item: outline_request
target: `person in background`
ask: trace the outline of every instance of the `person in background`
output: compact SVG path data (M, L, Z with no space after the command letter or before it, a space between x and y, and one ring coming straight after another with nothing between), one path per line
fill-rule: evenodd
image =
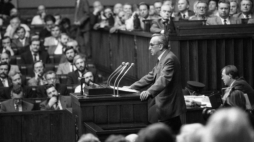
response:
M33 64L33 68L35 76L33 77L27 82L28 86L39 86L47 84L47 83L43 75L44 75L45 66L43 62L42 61L38 61Z
M94 83L94 76L92 72L90 71L89 71L85 73L83 77L84 79L83 88L84 90L84 87L88 87L93 88L99 87L99 85ZM81 85L79 85L76 87L74 92L76 93L80 93L81 91Z
M11 9L15 7L11 2L11 0L3 0L3 2L0 10L0 14L5 18L8 16L10 16L10 13Z
M62 16L58 13L54 15L54 17L56 20L55 25L59 25L62 19Z
M184 20L188 20L189 18L190 17L194 15L195 13L191 10L189 10L189 0L178 0L178 8L179 12L176 12L174 15L174 17L179 17L180 21L181 19Z
M150 18L154 20L159 18L157 14L156 15L156 11L154 5L149 5L149 17L152 17Z
M79 142L100 142L100 141L97 137L90 133L86 133L88 134L83 134L78 141Z
M240 19L254 19L253 8L253 1L251 0L241 0L240 3L240 12L234 15L234 17L236 17Z
M17 16L13 16L12 18L11 16L10 23L7 28L6 31L7 32L3 35L8 36L12 39L17 38L17 35L15 33L16 29L21 26L22 27L24 28L26 32L25 37L30 37L30 29L26 24L22 24L19 17Z
M101 13L100 18L97 22L93 27L93 29L98 30L96 29L103 28L108 28L113 26L114 24L114 19L112 10L108 7L107 7L101 12L99 13Z
M50 48L58 45L59 41L58 43L58 39L61 33L60 28L58 25L53 26L50 30L51 30L51 36L46 38L45 38L44 42L44 46Z
M67 60L65 61L67 62L61 63L60 63L57 70L57 74L67 74L76 70L76 68L74 64L73 65L73 60L77 53L77 51L73 48L75 47L69 46L68 45L66 49L65 47L64 53L65 55Z
M15 54L11 46L11 41L10 37L6 36L4 36L1 41L2 43L2 47L1 45L0 52L2 53L9 52L12 57L14 54Z
M157 15L157 20L160 16L160 14L162 3L161 1L156 1L155 3L154 1L155 13L156 17Z
M59 26L60 26L60 30L62 33L66 33L71 39L75 39L76 34L74 28L73 26L72 28L71 22L69 18L63 18L60 23Z
M63 54L63 52L65 49L67 45L67 43L69 40L69 36L67 34L63 33L61 33L59 37L57 39L57 44L52 46L49 46L48 51L48 52L51 56L51 54L59 55Z
M17 8L12 8L10 12L10 17L17 16L19 16L19 13Z
M218 7L217 0L209 0L208 3L208 15L209 17L214 16L218 16L219 14L218 13L218 9L217 11Z
M45 25L44 25L45 27L40 31L39 36L40 40L44 41L44 39L51 36L51 28L55 26L55 19L53 15L46 15L44 18Z
M239 7L238 5L238 1L236 0L230 0L230 16L232 16L238 13Z
M8 75L8 74L10 70L10 66L9 64L5 62L1 62L0 65L0 87L8 87L12 86L12 82L11 79Z
M45 24L44 19L46 15L46 9L44 5L40 5L38 6L37 15L33 17L31 24L32 25L44 25Z
M133 24L134 22L134 29L142 29L140 30L150 29L151 16L150 18L149 13L149 5L147 3L143 2L141 2L141 4L140 2L138 6L139 10L139 15L134 15Z
M119 30L124 30L122 31L126 30L125 19L125 15L124 11L120 11L118 14L118 16L116 18L114 25L110 30L110 33L113 33L118 31Z
M1 103L1 112L17 112L32 111L34 106L34 105L30 103L23 100L24 96L24 92L23 88L19 85L16 85L12 87L11 94L11 99L8 100Z
M113 13L115 18L117 16L119 12L123 10L123 7L121 3L116 3L114 6Z
M195 6L194 4L195 10L194 9L195 15L192 16L188 19L191 20L207 20L208 16L207 15L207 4L206 2L202 0L198 0L196 4Z
M9 64L10 62L10 54L7 52L3 53L0 55L0 58L1 62L5 62ZM14 72L19 72L20 73L19 67L16 65L10 65L10 72L9 70L8 75L12 74Z
M99 1L94 1L93 6L93 12L91 16L90 15L91 21L91 25L93 26L97 23L99 23L103 15L103 12L104 8L101 2Z
M17 51L16 55L19 55L29 50L30 38L26 37L25 36L26 32L24 28L22 27L18 27L15 32L15 34L19 37L17 38L12 40L12 47L16 49L17 49Z

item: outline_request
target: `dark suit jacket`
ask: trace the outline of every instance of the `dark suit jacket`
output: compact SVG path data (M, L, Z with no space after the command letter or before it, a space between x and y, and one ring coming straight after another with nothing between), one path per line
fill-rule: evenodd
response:
M207 25L223 25L223 24L220 17L216 16L212 17L209 17L206 22ZM230 24L241 24L241 20L235 17L231 17L233 16L229 17Z
M5 101L1 103L1 112L14 112L16 111L14 105L14 99L10 99L10 100ZM24 101L22 101L22 111L32 111L34 106L34 105L28 102Z
M17 53L15 54L19 55L27 51L29 51L29 48L30 42L29 38L25 38L25 45L22 45L22 44L19 39L13 39L12 42L12 47L17 49Z
M81 25L80 26L80 30L83 32L88 31L90 29L90 25L88 21L89 21L90 14L89 14L90 12L88 0L80 0L78 8L77 6L77 2L75 6L76 7L74 15L74 21L80 21Z
M32 64L34 63L31 51L28 51L22 54L21 55L21 60L22 64ZM44 64L50 63L49 55L48 53L44 51L40 51L39 53L39 57L41 61L42 60Z
M232 87L238 90L240 90L248 95L249 100L252 106L254 105L254 91L252 87L242 78L237 79L233 84Z
M153 21L150 29L150 32L155 33L159 33L163 30L167 31L170 30L171 30L171 33L173 29L174 30L172 23L172 21L176 21L180 20L176 17L175 19L175 17L171 17L169 21L166 23L166 28L165 25L163 22L162 18L157 19Z
M77 69L76 71L72 72L69 73L67 79L67 85L80 85L80 80L78 79L79 77L79 73ZM90 70L90 68L85 72L90 71L93 73L94 78L94 82L97 83L98 81L98 75L96 71L96 69L91 68Z
M240 19L244 19L245 18L242 12L240 13L235 14L232 16ZM253 14L249 14L251 15L251 19L254 19L254 14L252 13Z
M186 109L186 107L184 99L182 92L181 79L181 70L180 63L176 56L171 51L167 50L166 51L158 63L153 69L152 71L138 81L131 85L133 89L141 89L144 87L150 86L147 91L151 94L151 96L155 98L154 102L157 110L158 118L160 121L164 121L174 117L180 116L180 114L184 113ZM154 114L149 113L149 117L150 119L150 115L156 115L156 113ZM153 122L151 119L148 121Z
M192 16L196 14L191 10L186 11L188 12L188 18L186 19L187 18L184 19L181 14L180 12L176 12L174 15L176 18L177 16L179 20L187 20Z
M7 77L9 87L12 86L12 81L10 77ZM4 87L4 86L1 80L0 81L0 87Z
M59 97L63 110L67 108L71 108L72 106L71 101L71 97L69 96L59 96ZM40 104L41 111L42 110L54 110L53 107L49 107L48 104L49 99L44 101Z

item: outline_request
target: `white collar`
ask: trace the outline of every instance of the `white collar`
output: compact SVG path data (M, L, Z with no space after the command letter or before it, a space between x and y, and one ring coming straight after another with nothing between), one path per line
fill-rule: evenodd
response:
M236 80L234 80L230 85L229 87L233 87L232 86Z
M160 55L158 58L159 62L165 52L167 50L164 50Z
M222 22L222 24L224 24L224 20L226 20L226 23L229 24L230 24L230 21L228 16L226 19L225 19L219 16Z

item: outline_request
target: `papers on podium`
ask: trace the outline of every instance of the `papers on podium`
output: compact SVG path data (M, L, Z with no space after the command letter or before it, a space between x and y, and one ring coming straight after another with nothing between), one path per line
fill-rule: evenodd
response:
M125 87L118 87L119 92L120 91L133 93L137 93L140 92L134 89L130 89ZM115 86L109 86L113 89L115 88L113 87ZM116 91L117 89L117 87L115 87Z

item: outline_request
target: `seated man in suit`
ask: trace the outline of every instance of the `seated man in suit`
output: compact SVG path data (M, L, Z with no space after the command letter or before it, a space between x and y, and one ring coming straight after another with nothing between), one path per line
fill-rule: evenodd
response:
M174 17L179 17L179 20L187 20L192 16L195 14L192 10L189 10L189 0L178 0L178 8L179 12L176 12L174 15Z
M222 79L225 85L228 86L225 91L224 95L222 99L224 103L230 94L230 93L232 89L233 88L237 90L243 91L242 92L247 94L249 100L252 107L253 109L254 103L254 91L252 87L242 78L239 75L238 69L233 65L226 65L222 70Z
M230 3L226 0L220 0L218 3L218 10L219 16L209 17L207 20L206 24L209 25L226 25L237 24L241 24L241 20L235 17L229 16L230 7Z
M11 46L11 41L10 37L6 36L5 35L2 39L2 45L0 49L0 53L5 53L6 51L10 52L11 56L15 55L14 54L14 52Z
M49 71L45 73L44 76L45 79L47 83L47 85L54 85L56 90L61 94L59 95L69 96L69 91L68 93L67 86L64 84L60 84L58 80L57 79L56 73L53 71Z
M34 71L35 75L35 76L30 79L27 84L29 85L27 86L36 86L45 85L46 83L46 81L44 77L43 76L44 71L45 67L44 63L42 61L38 61L34 63L33 66Z
M85 73L83 78L84 78L83 88L86 87L90 87L94 88L99 87L99 85L94 83L94 76L92 72L90 71L89 71ZM75 89L75 93L80 93L81 91L81 85L77 86Z
M75 47L69 46L65 49L64 53L66 57L67 61L63 63L60 63L57 70L57 74L67 74L76 70L76 68L73 64L73 60L77 53L77 51L73 48Z
M23 93L23 89L20 85L17 85L13 86L13 87L11 91L11 97L12 99L5 101L1 103L1 112L17 112L28 111L32 111L34 106L34 105L30 103L23 100L22 100L24 92Z
M207 15L207 6L208 8L207 2L202 0L198 0L196 6L196 14L192 16L190 16L189 20L207 20L208 16Z
M63 33L61 33L57 39L57 43L58 41L57 45L51 46L49 46L48 51L49 54L54 54L59 55L63 54L63 51L66 47L67 43L69 40L69 36L67 34Z
M17 49L19 51L15 54L20 54L24 53L24 52L29 50L29 47L30 41L28 37L25 37L25 33L26 33L25 29L22 27L18 27L15 32L17 34L18 38L12 40L12 47Z
M230 0L230 16L232 16L239 13L238 0Z
M2 53L0 57L0 61L3 62L5 62L9 64L10 60L10 56L9 52L4 52L6 53ZM10 65L10 70L8 74L9 75L14 72L20 72L19 67L16 65Z
M55 24L55 19L53 15L46 15L44 19L45 24L45 28L42 29L39 34L40 40L44 40L46 38L51 36L51 29Z
M56 90L54 85L47 85L45 89L46 92L48 97L48 100L45 101L40 104L41 110L63 110L67 108L71 108L72 107L71 103L71 99L70 96L63 96L58 94L57 90Z
M164 32L165 28L167 31L170 25L170 21L172 20L176 20L177 19L173 19L171 16L173 12L172 9L173 8L169 5L164 5L161 7L161 11L160 14L161 18L158 19L153 21L152 25L150 29L150 32L155 33L159 33L164 34Z
M235 14L234 17L241 19L254 19L254 15L252 10L253 6L253 4L252 0L241 0L240 3L240 13Z
M50 63L49 54L45 51L40 51L40 40L35 38L34 37L31 41L30 50L22 54L21 55L21 62L24 64L33 64L34 62L42 60L44 64L45 63Z
M10 66L9 64L5 62L1 62L0 65L0 81L1 79L0 83L0 87L10 87L12 83L11 84L11 80L9 76L8 75L9 69L10 71Z
M61 33L60 28L60 27L56 25L52 27L51 26L50 32L51 30L51 36L46 38L45 38L44 42L44 46L47 47L57 46L58 42L58 40L57 40L59 37Z

